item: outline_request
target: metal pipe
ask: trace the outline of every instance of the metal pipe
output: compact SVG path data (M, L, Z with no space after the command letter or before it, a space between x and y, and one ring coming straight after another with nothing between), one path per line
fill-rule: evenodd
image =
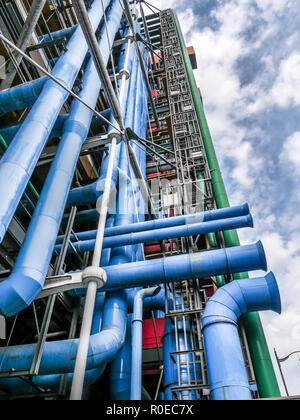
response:
M8 112L31 107L35 102L38 98L47 80L46 75L36 80L22 84L12 88L0 91L0 116Z
M113 114L122 132L124 132L124 127L122 113L120 105L118 101L108 73L106 67L105 61L103 59L100 49L99 50L97 39L91 23L89 17L84 1L85 0L74 0L73 4L78 20L83 32L90 51L93 57L94 61L99 77L102 82L104 88Z
M94 307L97 289L99 287L99 283L93 274L87 276L86 280L87 288L87 299L85 304L82 324L73 378L70 400L81 400L82 396L89 346L89 342L93 317ZM101 204L96 240L95 242L91 268L97 274L99 273L103 246L104 233L108 211L114 165L118 142L117 138L113 135L111 144L104 191ZM81 17L83 18L86 25L85 34L92 43L90 46L91 51L93 55L92 45L96 39L93 32L84 3L80 7L80 0L75 3L75 8L78 13L82 13ZM99 52L96 58L101 59L98 63L101 67L102 71L105 70L103 74L100 73L96 61L96 67L100 80L104 83L106 82L102 75L107 73L102 55L96 41L95 51ZM118 3L119 12L118 25L120 22L122 14L122 9ZM100 281L103 280L100 272ZM116 112L113 107L112 112ZM90 34L93 34L92 39ZM84 7L84 13L82 9Z
M53 251L54 242L57 235L64 209L66 200L76 167L82 145L86 138L88 133L93 114L80 103L74 102L68 119L64 126L64 134L60 143L56 156L44 185L42 193L24 242L18 257L17 262L11 275L8 279L0 284L0 310L2 314L11 315L27 307L39 293L43 286ZM101 85L91 59L83 79L82 97L94 105L97 101ZM105 39L100 41L100 45L106 53L107 61L109 56L109 50ZM120 26L113 20L110 24L110 29L114 35ZM118 4L113 11L118 11Z
M146 19L144 11L142 4L142 2L140 2L140 11L144 27L144 29L147 41L150 43L151 43L150 35L147 22ZM156 71L156 67L157 68L155 59L154 54L152 50L150 50L152 61L153 67Z
M51 32L50 34L45 34L39 37L39 41L42 42L47 42L55 40L61 38L66 38L68 41L71 36L72 36L76 29L77 29L78 25L77 24L73 26L65 29L59 30L55 32Z
M20 36L17 43L17 47L24 52L28 44L36 26L38 22L40 16L43 10L46 0L33 0L33 1L28 14L21 31ZM9 88L12 84L15 78L17 72L16 68L20 65L23 57L16 52L13 58L14 63L11 61L8 65L6 73L6 78L2 82L0 86L0 90Z
M75 202L77 206L82 205L95 203L103 193L105 186L108 158L104 157L101 168L100 178L92 184L86 186L73 189L70 193L68 200L68 205L73 206ZM119 101L122 110L126 105L127 95L129 84L127 75L130 74L132 63L132 44L129 38L127 45L125 54L121 56L121 62L119 68L119 72L123 72L120 82L119 97ZM113 191L118 183L119 177L119 172L117 165L119 159L120 147L118 148L115 155L115 161L113 175L112 177L111 192ZM115 122L113 118L111 122ZM98 214L97 219L98 221Z
M110 368L109 382L110 394L110 399L117 401L126 401L130 400L131 378L131 365L132 343L132 315L128 314L127 318L127 322L126 339L124 345L116 357L112 362Z
M3 238L33 171L48 138L51 130L57 118L61 108L68 96L68 92L64 88L60 88L54 81L48 80L45 84L42 92L34 106L31 110L21 128L6 152L0 163L0 191L3 198L0 204L0 243ZM79 70L87 53L87 49L81 29L79 27L75 32L68 44L68 52L62 56L56 65L53 71L52 76L61 81L65 87L72 88ZM95 31L103 15L102 10L98 2L94 2L90 14L93 24ZM14 180L13 184L5 182L8 178ZM111 2L106 0L106 6ZM0 33L0 39L4 38Z
M69 114L62 114L58 116L58 117L49 136L49 139L58 137L62 137L64 125L66 123L69 117ZM0 129L0 133L5 139L8 145L12 142L14 138L23 125L19 124L17 125ZM91 127L93 129L99 129L99 124L103 124L103 121L96 117L92 120ZM105 118L110 118L111 111L112 110L108 109L100 113Z
M145 201L148 205L149 210L152 218L155 219L157 218L154 206L144 177L136 157L135 151L132 148L130 144L128 144L128 148L131 161L131 164L135 173L136 178L138 181L142 196Z
M134 37L135 39L135 44L138 57L144 80L148 93L155 121L158 129L160 125L160 124L158 116L153 98L152 93L151 87L149 81L148 76L143 59L136 37L136 33L135 31L133 19L128 1L129 0L123 0L124 6L126 12L126 16Z
M238 228L253 227L253 220L251 215L240 217L195 224L191 224L169 228L162 228L154 230L127 234L109 237L105 237L103 241L103 248L113 248L121 246L132 245L149 242L153 242L197 235L202 235L214 232L220 232ZM68 253L73 253L77 251L80 253L93 250L95 243L95 239L83 241L73 242L68 248ZM55 252L60 252L61 245L57 245L55 248Z
M155 288L143 289L138 291L135 297L134 302L134 308L132 322L132 347L131 382L131 388L130 399L140 401L142 397L142 337L143 315L143 302L145 298L152 297L156 295L161 291L161 287L153 287Z
M115 236L146 231L172 227L202 223L223 219L240 217L249 215L250 210L248 204L222 209L196 213L195 214L172 217L173 218L160 219L132 224L125 226L118 226L105 229L105 237ZM86 223L94 221L98 213L97 210L89 210L77 213L79 219L83 219L85 224ZM93 230L91 231L76 233L76 237L71 235L71 241L95 239L97 230ZM57 241L57 245L63 242L63 236L58 236Z
M252 399L250 386L241 348L238 331L238 321L242 314L249 312L272 310L280 314L281 308L280 293L273 273L269 273L266 277L262 278L237 280L229 284L218 290L212 298L208 301L202 321L203 332L205 344L208 370L211 392L211 396L213 400L248 400Z

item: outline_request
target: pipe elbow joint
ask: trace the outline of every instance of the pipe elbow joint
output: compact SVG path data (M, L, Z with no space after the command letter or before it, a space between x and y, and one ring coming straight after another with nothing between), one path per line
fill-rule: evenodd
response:
M237 280L219 289L212 298L208 301L204 315L202 319L202 323L203 329L212 324L219 323L231 323L236 324L241 315L251 312L270 310L281 314L281 302L279 289L274 275L272 272L264 277L252 279Z
M42 289L41 279L34 278L37 276L29 275L23 273L13 272L8 279L0 284L0 314L4 316L10 317L27 308L33 301ZM38 273L39 277L41 277L41 273Z

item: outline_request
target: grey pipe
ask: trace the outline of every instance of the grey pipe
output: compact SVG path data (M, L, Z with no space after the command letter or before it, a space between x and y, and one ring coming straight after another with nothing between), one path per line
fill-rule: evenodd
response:
M40 16L43 10L46 0L33 0L33 2L22 30L19 39L17 43L17 47L24 52L25 52L27 46ZM17 51L13 53L14 57L13 61L10 61L7 68L7 75L5 80L3 80L0 86L0 90L10 88L15 78L17 71L17 66L18 68L23 58Z

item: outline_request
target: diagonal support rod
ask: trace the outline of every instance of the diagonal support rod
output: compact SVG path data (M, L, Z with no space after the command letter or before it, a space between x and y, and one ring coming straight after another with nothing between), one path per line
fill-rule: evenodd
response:
M73 6L75 10L78 20L83 32L91 53L100 79L106 92L108 99L108 101L115 119L119 125L122 131L124 131L124 127L122 114L119 102L116 97L114 89L103 58L101 52L99 48L97 39L92 27L85 4L83 0L73 0Z
M151 106L156 124L158 129L160 127L160 123L156 109L152 94L152 90L149 81L147 73L143 59L141 51L138 44L136 35L134 23L129 5L128 0L123 0L123 2L125 10L126 17L127 19L135 40L135 44L138 57L143 76L145 82L149 97Z

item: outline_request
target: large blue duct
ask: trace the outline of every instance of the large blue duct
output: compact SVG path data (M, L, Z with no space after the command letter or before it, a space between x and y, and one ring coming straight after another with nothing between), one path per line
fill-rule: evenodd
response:
M132 343L132 317L129 313L127 323L126 339L124 344L122 348L113 361L110 366L109 384L110 390L110 397L112 400L125 401L130 399L131 379L131 365Z
M0 115L4 114L8 112L13 111L20 109L29 108L33 105L40 95L47 80L46 76L42 77L42 78L29 82L17 86L9 89L4 90L0 92Z
M10 316L29 306L42 288L51 258L56 238L63 214L66 201L73 177L82 145L87 136L92 119L93 113L79 102L75 101L72 107L69 117L64 126L64 133L55 158L49 173L25 239L12 273L8 280L0 284L0 313ZM91 106L95 106L101 85L97 72L91 60L85 72L83 83L84 87L81 93L81 97L89 102ZM119 27L122 15L122 9L119 3L115 2L113 7L108 16L110 36L113 38ZM100 42L100 46L107 61L109 57L109 45L104 37Z
M49 136L51 138L62 137L64 125L69 118L69 114L63 114L59 115L57 119ZM0 129L0 134L5 140L8 145L10 144L22 126L22 124L17 125ZM103 124L103 120L101 121L100 117L97 116L92 119L91 128L96 130ZM109 119L112 111L108 109L100 113L104 118Z
M199 253L183 255L141 262L124 264L121 271L119 266L104 267L107 274L107 282L103 289L103 291L140 287L154 286L166 283L178 282L191 279L204 278L217 275L238 273L247 271L262 270L266 271L267 267L265 255L261 241L257 244L203 252Z
M253 220L251 215L236 218L220 220L197 224L179 226L171 228L164 228L148 231L108 237L104 238L103 245L104 248L112 248L120 246L131 245L149 242L165 240L206 234L214 232L218 232L240 228L249 227L253 227ZM68 251L71 253L77 251L81 253L94 250L95 240L88 240L86 241L73 242L72 247L70 244ZM60 253L61 245L55 247L56 251Z
M270 310L281 313L281 306L279 290L273 273L269 273L266 277L262 278L235 281L218 290L216 294L208 301L202 322L212 399L217 400L251 400L251 390L241 348L238 331L238 326L237 322L242 315L248 312L252 312Z
M68 97L68 93L51 79L48 79L44 85L42 92L5 154L0 163L0 193L2 198L0 204L0 242L2 241L7 229L25 189L28 183L54 124L63 105ZM60 58L51 74L58 79L69 88L72 88L78 73L88 50L81 28L78 28L71 38L68 44L68 51ZM98 1L94 1L89 13L90 20L94 30L96 30L103 16L102 6ZM104 0L105 10L109 5L111 0ZM79 133L82 129L78 126Z
M164 391L166 400L170 401L178 399L178 391L173 394L172 390L176 387L182 387L180 394L182 400L196 400L196 392L188 390L183 388L194 387L197 373L198 373L197 379L201 380L198 368L195 375L193 361L192 346L190 334L190 327L187 321L176 320L176 327L169 317L166 321L163 339L164 363ZM184 326L184 321L186 325Z
M100 197L100 200L105 188L105 183L107 170L107 166L109 161L110 149L109 145L109 151L104 157L102 162L100 175L98 179L93 183L86 186L81 187L73 189L70 193L67 202L67 206L79 206L89 204L95 204ZM111 192L115 190L119 182L119 175L120 175L118 166L120 157L121 146L119 145L116 152L115 157L113 175L112 174ZM124 108L126 103L129 87L129 81L127 81L125 85L125 92L123 100L123 104L120 104L122 109ZM131 72L133 66L133 62L132 58L133 54L133 46L131 46L130 59L128 63L129 71ZM122 70L125 60L125 51L121 54L119 66L119 71ZM110 122L115 123L114 118L112 117ZM97 203L97 208L99 208L99 203ZM109 131L110 132L112 128L110 126Z

